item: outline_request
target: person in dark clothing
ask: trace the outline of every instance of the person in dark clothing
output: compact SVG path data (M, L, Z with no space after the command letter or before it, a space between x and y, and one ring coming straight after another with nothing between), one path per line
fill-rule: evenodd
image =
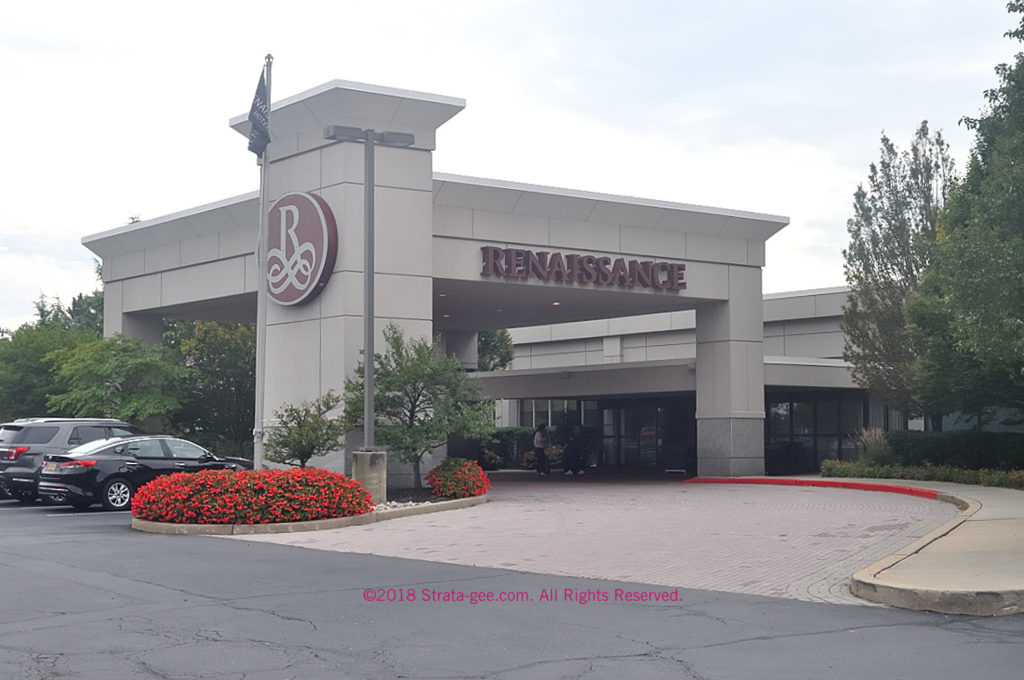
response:
M566 445L563 456L564 464L564 474L584 474L585 462L586 455L585 448L585 442L581 425L574 425L572 431L570 438Z

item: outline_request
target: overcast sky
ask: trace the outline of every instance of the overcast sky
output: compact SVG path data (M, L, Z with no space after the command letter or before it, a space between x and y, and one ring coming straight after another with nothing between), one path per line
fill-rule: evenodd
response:
M944 132L961 167L972 139L957 121L981 111L984 90L995 86L994 66L1010 60L1021 45L1001 36L1017 22L997 0L488 0L280 2L59 2L13 3L0 23L0 128L4 140L0 166L0 327L12 329L33 318L33 302L42 294L64 300L96 288L92 254L80 244L82 236L121 226L133 216L149 219L258 189L258 171L245 139L228 127L228 119L248 111L265 53L274 54L273 97L275 101L337 78L464 98L468 107L440 129L434 171L785 215L792 223L769 241L763 282L766 293L843 285L841 255L854 191L877 156L882 130L903 148L922 119Z

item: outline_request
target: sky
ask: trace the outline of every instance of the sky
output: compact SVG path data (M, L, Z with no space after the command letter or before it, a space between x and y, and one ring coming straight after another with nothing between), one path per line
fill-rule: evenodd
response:
M1 148L0 173L0 329L32 321L39 296L67 301L98 288L93 254L80 244L83 236L258 190L258 170L245 138L227 126L230 118L248 112L265 54L274 54L272 100L277 101L337 78L462 98L468 107L439 130L433 169L441 172L788 216L791 223L768 242L765 293L843 286L842 255L854 192L878 157L882 131L903 149L922 120L942 131L962 169L973 137L958 121L982 113L984 91L997 85L994 67L1012 59L1022 46L1002 35L1018 23L997 0L423 0L227 2L180 0L174 3L50 0L7 7L0 28Z

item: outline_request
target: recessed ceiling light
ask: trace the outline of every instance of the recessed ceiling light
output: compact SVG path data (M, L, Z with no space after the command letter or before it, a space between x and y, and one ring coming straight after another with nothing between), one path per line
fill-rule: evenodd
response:
M552 302L552 306L560 306L561 303L558 301L554 301L556 302Z
M494 311L499 312L503 312L503 309L502 308L498 308Z
M452 316L449 314L443 314L443 318L449 318Z
M447 297L447 294L445 293L440 293L439 292L438 297Z

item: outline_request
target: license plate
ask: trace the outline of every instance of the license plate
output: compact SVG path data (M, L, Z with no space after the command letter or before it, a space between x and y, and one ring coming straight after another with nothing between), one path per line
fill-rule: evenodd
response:
M44 466L44 470L47 471L56 471L59 465L55 462L47 462Z

